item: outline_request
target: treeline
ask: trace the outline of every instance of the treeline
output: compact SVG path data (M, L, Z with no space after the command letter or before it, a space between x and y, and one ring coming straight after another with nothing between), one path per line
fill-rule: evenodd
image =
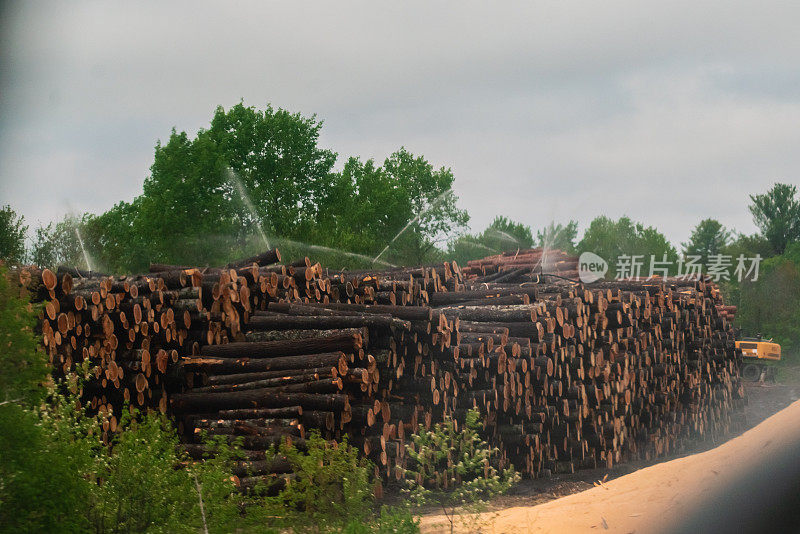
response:
M713 219L700 220L687 242L676 247L657 229L624 217L616 220L601 216L594 219L579 238L577 221L560 221L536 230L500 215L480 233L465 233L470 215L457 207L452 170L432 166L426 159L401 148L381 162L349 157L337 171L338 154L318 145L322 121L268 106L263 111L240 103L227 110L217 107L209 126L193 136L173 130L166 142L156 143L153 163L141 194L130 202L121 201L105 213L70 216L35 230L29 247L24 247L27 230L23 219L8 205L0 211L0 257L11 262L30 262L45 266L68 264L114 273L141 272L151 263L217 265L277 245L287 258L308 255L332 268L357 268L454 260L460 263L504 251L535 246L598 254L610 264L607 276L639 274L647 277L651 258L662 263L669 274L678 275L697 269L717 276L731 303L739 306L737 321L746 334L773 337L791 352L800 352L800 266L797 245L800 240L800 203L795 185L777 184L765 193L751 196L750 210L759 232L752 235L739 234ZM739 282L735 263L739 257L748 258L748 276ZM757 279L751 267L755 257L762 258ZM641 272L633 269L637 257L642 261Z
M83 214L36 230L28 259L43 266L60 262L86 264L76 229L80 232L89 261L95 269L117 272L139 272L153 262L198 265L217 264L264 247L264 240L289 254L314 252L315 256L328 255L341 266L355 266L372 259L414 218L413 226L396 239L381 260L423 263L436 249L436 245L464 230L469 219L466 212L457 208L452 189L454 178L450 169L435 167L401 147L381 163L349 157L339 172L334 169L338 155L318 145L322 121L270 107L260 110L239 103L228 110L217 108L208 128L200 130L195 137L174 130L166 142L156 144L153 163L140 195L130 202L121 202L101 215Z

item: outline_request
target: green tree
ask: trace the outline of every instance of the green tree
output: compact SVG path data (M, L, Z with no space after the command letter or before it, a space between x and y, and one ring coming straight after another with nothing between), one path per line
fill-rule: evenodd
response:
M21 297L17 286L11 282L5 269L0 266L0 344L3 348L0 359L0 458L0 529L5 532L86 532L86 517L81 515L91 487L81 475L80 468L88 459L68 441L55 441L53 429L42 421L31 409L43 400L46 390L42 385L48 374L45 355L41 351L35 334L36 312L26 298Z
M25 250L25 246L24 242L28 227L24 223L24 217L17 214L8 204L0 209L0 260L11 263L19 263L24 260Z
M520 249L527 249L532 247L534 242L531 230L529 226L511 220L504 216L496 216L492 223L484 231L480 238L482 242L491 248L502 251Z
M420 506L434 502L442 507L451 523L451 532L454 526L454 518L457 506L479 511L486 505L486 500L509 490L521 478L513 466L499 456L499 448L490 446L479 434L484 430L479 409L471 409L467 413L461 429L450 417L426 430L421 424L406 446L407 466L404 470L402 493L406 495L410 503Z
M315 242L348 249L352 251L375 256L382 253L382 258L397 263L421 263L432 260L432 255L438 252L437 245L459 231L469 220L468 214L456 206L457 197L452 192L454 177L451 170L443 167L436 170L423 156L416 156L402 148L386 158L382 166L377 166L372 159L362 162L357 158L349 159L331 187L324 194L318 224L308 233Z
M800 201L797 197L797 186L788 184L777 183L767 193L750 196L752 203L749 208L753 216L753 220L773 249L775 254L782 254L789 243L800 240Z
M142 192L132 203L122 202L104 214L83 220L87 244L102 266L114 272L145 270L150 262L203 265L216 265L265 247L263 241L255 239L261 226L271 246L277 245L295 254L327 255L349 267L356 255L336 255L329 247L363 255L358 264L363 267L389 243L384 259L399 262L418 263L439 258L438 244L460 230L469 219L465 211L458 209L451 190L454 178L450 169L433 167L424 157L416 156L401 148L378 166L372 159L364 163L352 157L339 173L333 171L336 153L318 146L322 121L268 106L264 111L239 103L228 110L218 107L208 129L201 129L195 137L174 131L166 142L156 144L154 161Z
M701 221L693 230L688 242L682 244L683 252L684 256L701 256L703 265L708 264L708 257L714 255L722 254L730 242L731 234L723 225L716 220L708 218Z
M575 249L575 241L577 237L577 221L572 220L565 225L557 224L553 221L547 226L543 230L537 231L537 242L539 247L551 249L558 249L570 253L574 253Z
M142 229L144 222L141 217L141 196L130 203L120 202L99 216L84 216L81 227L83 239L91 260L93 269L97 271L121 273L140 272L146 270L151 257L153 247L158 245L152 241L146 230Z
M87 214L80 218L68 215L56 223L50 223L46 226L41 226L36 229L30 253L30 259L34 264L44 267L54 267L58 265L68 265L88 269L80 244L76 230L80 231L87 247L94 253L97 247L91 247L92 241L87 234L86 225L93 217Z
M315 223L319 207L318 203L333 182L332 169L337 157L336 152L318 147L319 136L323 123L314 116L307 117L281 109L274 110L269 104L264 111L239 103L226 111L221 107L217 108L207 134L220 151L223 161L237 173L256 210L256 215L269 234L280 237L299 236ZM243 212L244 223L250 221L246 208ZM230 178L225 176L226 186L230 187Z
M586 252L593 252L609 262L609 276L613 276L621 256L642 256L638 260L643 262L641 276L648 276L651 256L657 261L663 261L665 255L670 265L674 265L677 259L677 252L662 233L653 227L646 227L640 223L634 223L629 217L621 217L617 222L603 215L594 219L585 232L577 248L579 253Z
M240 103L227 110L218 106L208 129L201 129L193 139L186 133L173 130L167 141L156 145L153 163L144 184L143 193L131 203L121 202L107 212L86 222L88 240L98 249L102 264L115 271L142 271L151 262L183 264L219 264L244 253L261 225L269 236L299 238L314 224L325 190L334 183L333 165L337 154L317 146L321 122L269 106L263 111ZM252 202L252 210L243 200L240 191Z
M758 234L747 235L743 234L736 234L722 250L722 254L730 255L734 260L743 254L746 258L753 258L758 255L764 258L768 258L774 255L773 249L769 242L762 236Z
M533 246L533 239L530 227L521 223L515 222L504 216L496 216L492 223L482 232L476 235L464 234L449 243L447 258L465 265L467 261L507 251L530 248Z
M772 338L782 346L785 357L796 360L800 354L800 243L793 243L788 246L783 255L769 258L761 263L758 280L745 279L739 286L738 301L733 302L739 306L736 317L736 322L748 336L760 334L768 338Z

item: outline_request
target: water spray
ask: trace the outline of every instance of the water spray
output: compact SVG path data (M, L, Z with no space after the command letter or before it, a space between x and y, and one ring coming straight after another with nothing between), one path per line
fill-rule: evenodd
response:
M74 223L73 226L78 240L88 271L93 271L89 257L87 251L86 251L78 225Z
M442 193L435 199L431 203L426 209L422 211L409 221L392 239L384 248L372 261L374 263L378 261L378 260L400 236L413 224L419 220L422 216L426 214L442 201L446 195L451 194L452 190L448 189Z
M253 218L265 249L270 249L271 247L261 224L260 219L251 200L250 199L240 178L237 174L231 167L227 167L226 171L230 182L234 185L240 197L248 211Z
M377 263L392 268L397 266L382 260L377 260L365 255L346 251L320 245L309 244L288 239L281 239L278 241L291 245L307 248L310 250L316 250L322 252L326 252L344 255L368 261L373 263Z
M486 231L496 235L504 239L515 243L519 246L519 240L513 236L503 231L496 228L490 228Z

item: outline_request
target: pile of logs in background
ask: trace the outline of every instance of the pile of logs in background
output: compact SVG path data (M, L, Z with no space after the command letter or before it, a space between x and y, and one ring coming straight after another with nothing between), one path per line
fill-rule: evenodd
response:
M376 472L389 481L401 478L410 434L450 416L460 422L469 408L481 410L486 438L501 450L502 461L531 476L605 466L632 459L650 459L683 449L697 439L716 438L739 429L744 401L730 315L717 287L705 280L604 281L586 285L576 282L578 260L562 252L536 249L494 256L470 263L462 270L455 263L378 271L332 271L306 259L283 265L277 249L221 268L152 265L149 274L111 277L64 267L55 272L30 267L19 270L20 284L44 305L40 333L56 377L64 377L79 365L92 365L93 379L75 388L86 408L103 416L105 441L112 437L123 409L157 410L173 417L188 453L198 459L208 452L203 435L241 444L247 458L236 473L243 488L266 481L278 489L291 475L285 462L265 461L264 450L288 439L301 448L309 431L316 430L327 440L348 439L376 464Z

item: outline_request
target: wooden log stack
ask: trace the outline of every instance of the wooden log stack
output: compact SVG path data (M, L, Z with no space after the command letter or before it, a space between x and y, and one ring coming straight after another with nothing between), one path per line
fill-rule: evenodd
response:
M486 257L479 260L470 260L463 270L463 274L467 280L474 283L487 282L502 283L519 283L527 281L550 281L555 277L574 279L578 279L578 257L557 249L522 249Z
M462 293L435 295L432 300L449 319L459 319L463 342L465 329L491 337L480 358L461 358L462 378L469 386L460 396L482 410L488 433L509 460L531 476L607 465L638 458L649 459L686 448L694 439L719 438L740 427L744 393L739 376L740 352L735 348L732 324L718 289L708 280L622 280L585 285L554 278L553 283L486 282L477 277ZM516 298L519 304L505 303Z
M324 292L301 299L273 299L249 315L236 342L219 345L209 345L182 359L175 374L184 378L183 391L172 395L171 409L191 450L198 455L206 435L220 435L243 448L251 456L261 455L266 447L288 439L302 447L308 431L316 430L326 439L339 441L344 435L376 464L376 473L389 479L402 477L406 439L421 424L429 426L455 409L458 386L454 376L456 369L451 342L458 336L453 324L445 316L419 304L428 301L430 295L449 287L454 290L462 284L457 266L446 265L376 272L327 273ZM241 487L251 487L253 477L273 476L267 473L253 472L240 480Z
M173 415L190 455L204 454L204 434L240 443L249 458L240 467L240 484L246 489L265 479L285 483L289 474L283 463L265 460L264 450L288 438L301 447L311 429L334 441L347 434L387 479L401 478L408 438L420 423L427 427L449 415L460 421L473 406L482 412L487 438L502 451L502 458L530 476L602 466L637 458L650 459L685 448L695 438L718 438L737 428L743 395L732 328L718 289L708 280L610 281L587 285L541 276L542 251L529 251L486 258L461 270L455 263L380 271L332 272L306 259L283 266L277 250L215 270L154 264L147 275L124 277L99 276L65 269L54 272L30 268L19 271L22 284L45 303L41 332L56 373L63 375L85 360L95 366L96 379L83 385L82 400L91 408L108 415L108 434L112 433L125 403ZM571 273L572 258L550 250L554 272Z

